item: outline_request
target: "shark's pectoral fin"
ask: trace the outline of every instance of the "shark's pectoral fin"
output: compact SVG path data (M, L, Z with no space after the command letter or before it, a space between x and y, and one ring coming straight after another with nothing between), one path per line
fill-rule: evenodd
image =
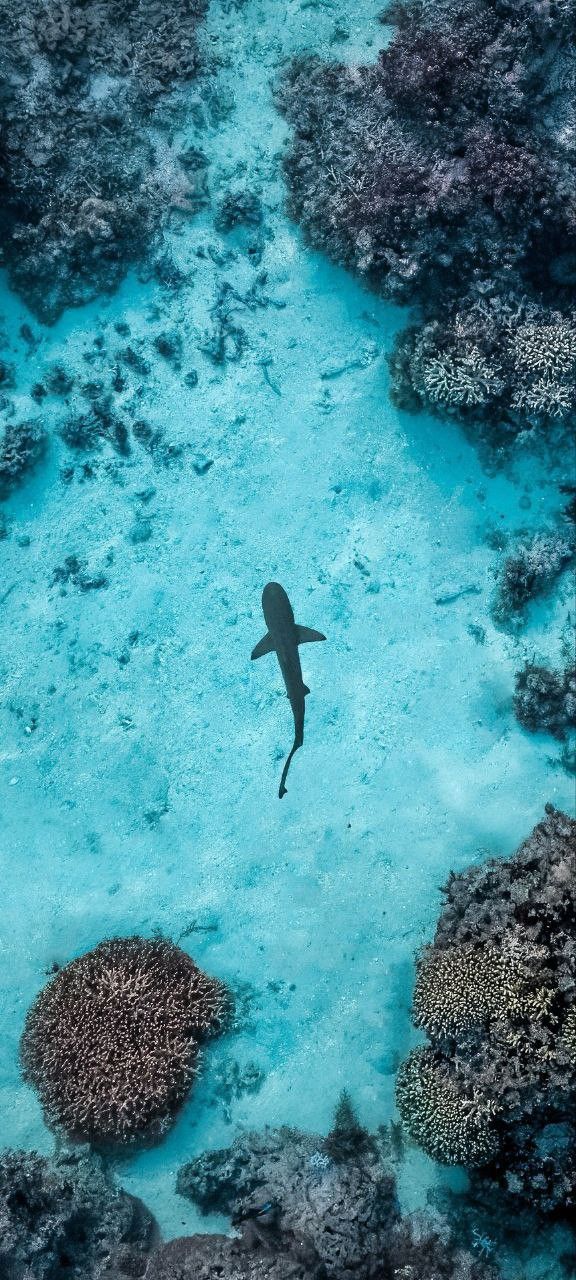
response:
M253 660L265 655L274 651L274 645L270 633L266 633L254 648L251 654L251 659Z
M303 691L305 696L311 693L309 687L304 684L303 687Z
M297 643L300 644L322 641L326 641L326 636L318 631L304 626L296 625Z

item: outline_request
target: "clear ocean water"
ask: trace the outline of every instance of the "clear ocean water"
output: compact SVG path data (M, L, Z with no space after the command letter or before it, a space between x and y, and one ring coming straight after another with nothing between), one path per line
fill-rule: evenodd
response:
M54 1145L35 1096L19 1076L18 1043L26 1010L49 971L113 933L160 932L182 942L202 967L233 986L242 1010L239 1028L207 1049L201 1080L164 1144L123 1162L120 1181L151 1206L166 1237L221 1227L174 1193L177 1167L202 1150L227 1144L240 1128L287 1122L325 1132L341 1088L349 1088L363 1122L374 1127L394 1116L394 1070L416 1036L409 1023L414 951L432 935L447 874L493 854L509 855L542 815L546 801L574 813L574 780L560 767L552 738L522 732L511 713L514 673L532 654L557 663L570 602L568 580L536 609L519 639L494 628L488 612L498 557L493 532L541 526L560 505L550 469L528 453L491 475L458 426L397 412L388 400L386 354L404 315L307 248L286 214L280 160L287 128L274 107L271 84L283 60L303 47L350 61L373 58L381 41L380 0L248 0L240 6L213 0L203 40L220 62L215 90L222 108L210 131L211 191L246 185L260 193L265 213L264 257L256 270L243 251L241 233L217 234L211 211L175 222L170 239L187 283L175 293L131 275L117 293L43 328L4 284L0 309L10 359L18 364L18 409L37 412L29 391L53 360L98 375L97 335L114 351L121 321L153 367L148 378L128 374L125 400L184 450L169 468L136 451L121 466L113 453L100 453L92 474L61 478L72 459L55 433L63 403L49 397L41 410L54 432L47 462L4 506L10 536L1 543L0 847L2 851L0 1100L4 1144L49 1151ZM259 596L269 578L284 583L299 622L325 631L328 643L303 649L304 678L309 685L305 745L293 761L285 800L276 798L281 762L292 741L292 721L275 661L250 662L250 651L264 630ZM255 308L238 303L237 318L249 337L242 358L217 368L199 348L223 282L245 297L258 272L266 272ZM399 1172L403 1203L421 1206L438 1180L459 1180L413 1150ZM151 346L159 328L177 328L184 343L183 370L197 369L198 385L189 388ZM54 580L54 570L73 554L109 584L87 592ZM179 142L195 142L194 89ZM251 1063L258 1088L244 1092L234 1084ZM552 1275L551 1255L534 1256L533 1275ZM35 332L34 348L17 336L23 321Z

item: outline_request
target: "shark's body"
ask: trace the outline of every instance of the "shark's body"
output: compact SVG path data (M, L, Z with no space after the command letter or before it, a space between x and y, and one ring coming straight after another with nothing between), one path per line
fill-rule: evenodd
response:
M293 714L295 732L293 745L284 766L279 789L279 798L286 794L285 782L294 753L303 745L305 705L305 697L310 691L303 681L298 645L305 643L326 640L325 636L319 632L295 623L294 614L285 590L278 583L269 582L264 589L262 597L262 607L268 631L252 651L251 658L255 659L275 651L279 662Z

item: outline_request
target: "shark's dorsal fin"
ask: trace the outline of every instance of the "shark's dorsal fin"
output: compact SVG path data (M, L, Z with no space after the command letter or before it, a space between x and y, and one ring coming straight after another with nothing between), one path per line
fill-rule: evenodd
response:
M326 636L318 631L304 626L296 625L297 643L301 644L326 640Z
M268 631L258 643L253 650L251 654L251 659L254 660L258 658L274 651L274 645L270 634Z

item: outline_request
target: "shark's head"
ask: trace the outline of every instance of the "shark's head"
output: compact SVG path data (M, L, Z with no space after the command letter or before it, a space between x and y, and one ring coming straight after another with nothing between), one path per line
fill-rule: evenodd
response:
M269 582L264 588L262 596L262 605L264 616L269 627L274 627L282 617L292 612L288 597L283 587L278 582Z

